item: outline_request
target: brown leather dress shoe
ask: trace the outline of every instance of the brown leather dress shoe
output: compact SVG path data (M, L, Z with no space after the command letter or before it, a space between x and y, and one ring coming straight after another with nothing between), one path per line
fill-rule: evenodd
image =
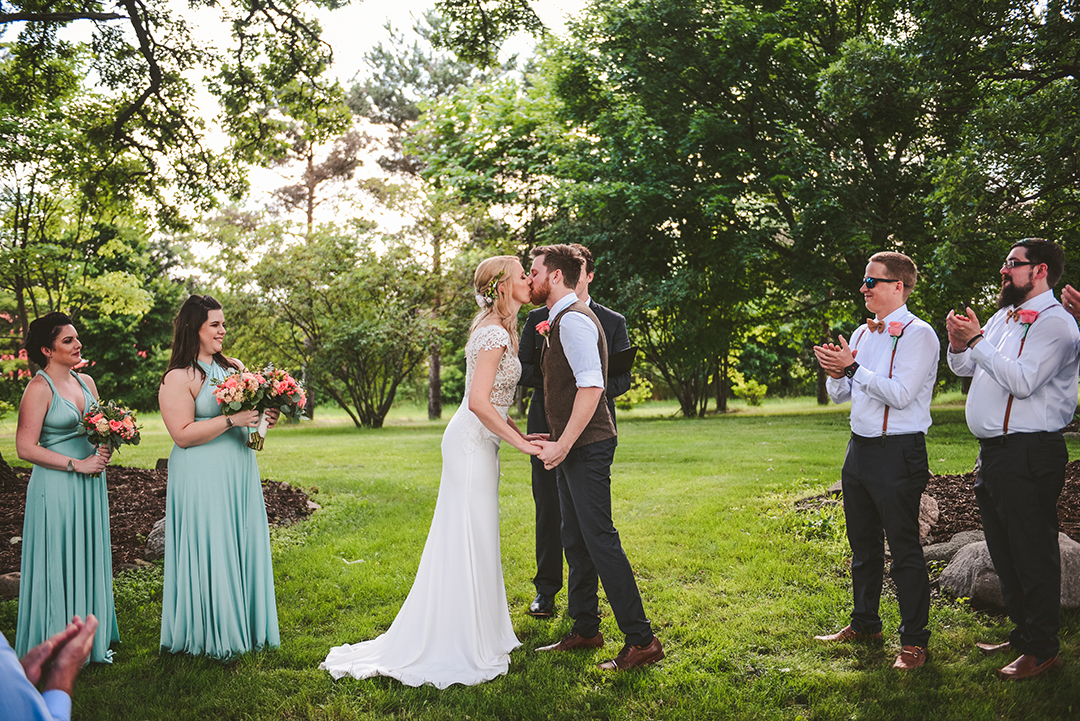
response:
M587 638L572 632L563 637L559 642L550 645L537 648L536 651L540 652L563 651L568 651L581 648L601 648L604 644L604 640L601 633L598 632L595 636Z
M982 654L988 656L1003 653L1011 649L1011 643L1007 641L1006 642L997 644L978 642L975 645Z
M814 636L815 640L826 642L833 642L872 641L882 640L883 636L881 632L873 633L861 633L856 631L849 625L838 632L833 634Z
M1039 664L1035 655L1024 654L1007 666L996 671L997 676L1004 680L1021 680L1033 677L1061 666L1060 656L1055 656Z
M928 653L926 648L912 645L904 645L893 665L894 669L909 670L923 666L928 658Z
M665 657L662 646L658 638L654 635L652 641L644 646L635 646L627 643L614 659L598 664L598 668L605 670L626 670L637 668L657 662Z

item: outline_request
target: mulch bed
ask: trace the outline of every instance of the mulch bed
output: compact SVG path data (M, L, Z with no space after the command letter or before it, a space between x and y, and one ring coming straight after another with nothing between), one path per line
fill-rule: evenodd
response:
M971 474L932 476L925 492L937 501L940 514L939 519L930 530L935 542L945 542L958 532L982 529L981 519L974 493L975 473ZM1080 542L1080 460L1067 463L1065 482L1058 504L1059 530L1074 540Z
M165 515L167 471L115 466L109 466L106 474L110 508L110 519L114 570L118 571L143 563L144 544L155 523ZM0 459L0 575L19 570L22 544L11 544L11 539L22 535L25 496L30 469L12 468ZM303 519L312 513L307 493L286 483L266 479L262 482L269 523L276 525L287 525Z

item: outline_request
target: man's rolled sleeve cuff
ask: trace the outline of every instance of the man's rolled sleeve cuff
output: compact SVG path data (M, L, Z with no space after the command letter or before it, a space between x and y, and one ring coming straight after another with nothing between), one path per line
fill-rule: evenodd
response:
M42 696L51 715L54 721L70 721L72 706L72 701L69 695L65 691L54 689L45 691Z
M592 387L605 388L605 385L602 371L597 372L593 371L586 371L575 377L575 381L578 388L587 388Z

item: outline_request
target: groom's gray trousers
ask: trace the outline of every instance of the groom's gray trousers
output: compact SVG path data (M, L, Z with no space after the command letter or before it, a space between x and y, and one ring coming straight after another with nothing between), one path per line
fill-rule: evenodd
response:
M574 448L556 469L562 519L562 542L569 568L568 585L568 613L574 621L573 631L584 637L593 637L600 629L598 581L602 582L614 616L628 643L642 646L651 642L653 635L650 623L647 619L631 566L622 548L618 532L611 521L610 469L617 444L616 437Z

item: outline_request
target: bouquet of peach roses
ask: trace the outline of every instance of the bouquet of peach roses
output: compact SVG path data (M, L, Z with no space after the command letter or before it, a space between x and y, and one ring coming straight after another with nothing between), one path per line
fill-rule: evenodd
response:
M213 392L226 416L244 410L256 410L262 413L257 429L250 434L247 446L257 451L262 449L269 424L267 410L277 408L296 424L303 416L303 410L306 403L306 394L302 386L287 372L275 368L272 363L259 372L243 371L231 374L221 380L213 380L215 388Z
M81 429L87 436L90 443L96 446L106 445L110 450L118 450L119 445L139 445L141 438L140 432L141 428L136 422L134 412L119 405L110 399L104 402L98 401L92 404L83 415L81 422Z

